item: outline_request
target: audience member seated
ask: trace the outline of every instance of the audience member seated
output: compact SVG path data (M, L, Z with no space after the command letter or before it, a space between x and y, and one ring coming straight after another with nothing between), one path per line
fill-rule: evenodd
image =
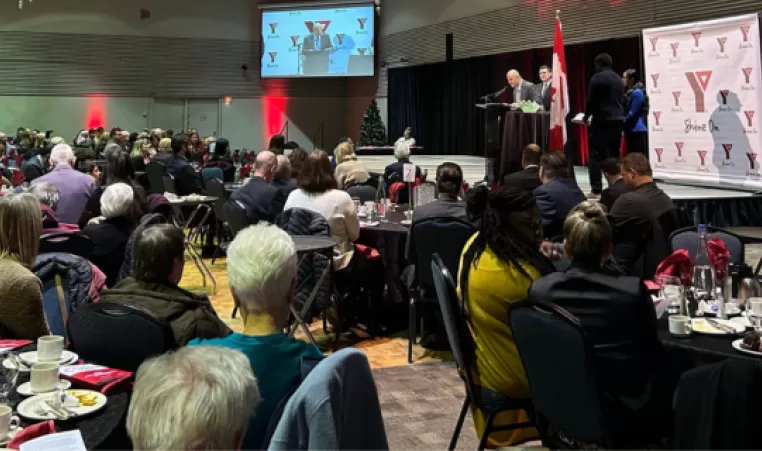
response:
M165 164L173 157L171 148L172 138L162 138L159 142L159 147L157 153L152 157L152 161L156 161Z
M463 173L461 167L455 163L450 162L446 162L438 166L436 174L436 185L438 196L434 202L415 207L413 215L412 221L415 222L434 217L453 217L466 220L466 207L464 202L460 200L458 196L461 191L463 183Z
M526 191L532 192L542 185L539 174L540 162L542 155L542 150L537 144L529 144L522 150L522 170L505 176L503 180L503 185L508 186L513 186Z
M92 161L86 161L83 166L83 172L91 176L95 180L96 184L100 182L100 170L99 166Z
M42 148L35 151L29 151L25 154L24 159L21 164L21 171L23 172L25 181L30 182L46 174L48 170L51 150L46 148Z
M564 224L565 251L572 264L566 271L549 274L534 282L529 291L531 297L557 304L577 317L596 352L595 368L598 386L602 393L609 434L616 438L616 442L637 445L655 442L669 434L671 422L671 402L674 385L666 383L668 372L664 351L657 336L656 316L652 299L640 278L615 275L604 270L601 265L609 257L612 247L612 231L602 206L586 200L571 211Z
M173 156L166 161L166 169L168 173L174 177L175 188L178 196L186 196L192 194L202 194L203 190L200 176L189 163L188 158L187 138L182 133L173 137L171 143L171 147Z
M617 158L608 158L601 163L601 167L603 174L607 181L608 187L601 192L600 204L605 207L607 212L610 212L616 200L623 194L628 192L628 188L622 176L621 169L621 161Z
M121 265L124 260L126 245L133 230L137 224L131 214L134 198L134 192L130 185L123 183L115 183L106 188L101 198L101 206L102 218L95 218L82 230L82 234L88 236L93 241L95 246L90 259L107 277L107 286L113 287L116 283Z
M410 160L411 151L409 146L403 143L400 143L396 145L395 144L394 155L397 161L386 166L383 176L384 182L389 186L395 182L399 182L403 180L403 168L405 164L413 164ZM416 166L416 178L421 178L421 170L419 166Z
M614 236L614 247L613 256L615 261L621 266L629 270L633 270L637 261L645 250L647 234L658 221L658 217L674 208L671 198L659 188L653 180L652 171L649 161L642 153L630 153L622 160L622 176L629 191L619 196L611 208L610 217L613 224Z
M205 346L184 348L147 360L137 370L125 426L135 449L148 451L175 450L239 450L249 422L251 411L259 405L261 399L257 381L246 358L241 352L230 349L211 349Z
M105 157L105 166L103 174L96 188L87 203L85 209L79 219L78 224L83 230L91 219L101 216L101 197L105 188L116 183L125 183L132 187L134 194L134 201L131 210L131 214L134 221L137 222L147 210L147 200L144 188L136 181L134 169L132 165L131 160L126 152L120 150L116 150L108 153Z
M308 155L307 151L301 148L297 148L292 150L288 157L291 167L292 172L291 175L292 178L297 179L301 170L301 168Z
M577 205L587 199L570 173L571 169L565 156L562 152L553 151L541 156L539 176L543 184L535 189L534 193L542 218L543 236L549 239L561 236L563 223L568 213Z
M34 180L31 184L48 183L56 187L59 193L60 202L56 212L59 219L66 223L76 223L85 208L89 198L95 190L96 186L94 179L90 176L73 169L76 159L70 146L66 144L60 144L52 148L50 160L53 170L45 175Z
M525 299L531 282L555 270L554 266L539 250L542 239L542 232L539 226L540 214L532 194L514 187L503 186L492 193L482 184L469 198L469 210L481 216L479 230L464 247L459 270L459 291L470 313L469 321L473 340L475 364L472 374L476 384L514 398L530 398L528 384L508 322L507 309L509 304ZM490 434L489 447L516 444L539 437L536 430L529 428ZM494 425L513 424L527 421L526 412L508 411L497 415ZM473 413L477 434L481 435L485 428L486 414L476 409Z
M227 259L229 284L234 301L240 312L244 324L242 333L234 333L224 338L192 341L190 345L214 345L238 349L248 356L253 371L257 376L259 389L265 396L252 417L243 444L245 449L259 449L265 434L268 423L276 407L282 398L297 388L301 381L300 363L303 357L319 359L322 355L318 348L312 344L289 337L282 332L288 321L296 281L297 267L297 257L293 240L286 232L272 225L259 224L240 231L228 248Z
M0 337L11 339L26 339L35 340L40 336L49 334L43 307L41 281L28 269L33 263L38 251L42 224L38 199L29 194L14 194L0 198Z
M283 193L284 199L286 199L291 192L297 188L296 181L292 176L292 169L289 157L282 155L277 155L277 165L273 175L272 186L276 188Z
M75 224L68 224L59 221L55 212L58 207L59 199L59 194L57 189L49 183L39 183L32 186L28 192L36 197L39 202L42 215L42 235L57 233L79 232L80 228Z
M337 165L334 171L335 176L339 189L345 189L352 185L365 183L370 176L367 170L363 164L357 160L353 145L348 142L343 142L336 147L334 151L334 156L336 159Z
M171 224L161 224L148 227L136 239L133 248L133 276L121 281L101 296L101 301L130 303L145 308L158 317L166 319L171 327L178 345L183 346L195 338L218 338L227 336L232 332L219 318L207 296L186 291L178 286L183 274L185 242L183 231Z
M249 223L255 224L262 220L273 224L276 217L283 209L286 198L285 193L271 184L277 163L277 156L272 151L262 151L256 157L253 175L248 179L246 184L232 193L231 199L241 202L245 209Z

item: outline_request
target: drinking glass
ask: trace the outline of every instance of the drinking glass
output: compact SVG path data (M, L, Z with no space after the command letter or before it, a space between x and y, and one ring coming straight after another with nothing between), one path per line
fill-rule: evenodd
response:
M684 299L685 291L680 279L678 277L667 275L663 275L656 278L655 282L661 286L660 291L660 297L664 298L664 302L668 302L667 311L668 315L681 314L687 314L687 312L681 312L682 299Z
M762 335L762 298L749 298L749 305L750 307L747 313L748 318L753 327L755 331L758 335Z
M0 403L7 404L9 400L9 395L14 388L19 374L19 371L17 367L9 368L0 363ZM9 357L8 352L0 361L4 360Z

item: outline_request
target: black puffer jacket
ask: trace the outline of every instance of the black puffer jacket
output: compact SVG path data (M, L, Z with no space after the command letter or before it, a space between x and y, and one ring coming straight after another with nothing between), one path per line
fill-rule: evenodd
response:
M102 274L95 278L93 266L87 259L75 255L64 253L41 253L35 259L32 270L44 284L58 275L64 277L69 290L67 300L70 300L71 305L67 307L70 312L94 302L98 302L100 293L105 287L105 279Z

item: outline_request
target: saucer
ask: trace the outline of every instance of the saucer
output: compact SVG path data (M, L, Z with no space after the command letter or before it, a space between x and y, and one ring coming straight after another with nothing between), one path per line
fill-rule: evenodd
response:
M71 387L71 382L64 379L60 379L57 388L47 391L31 391L31 382L26 382L18 386L16 390L20 395L27 396L31 396L43 393L47 393L52 392L58 390L65 390Z
M60 358L56 360L44 361L39 361L38 356L36 351L27 352L21 353L18 355L21 360L28 365L31 366L37 363L57 363L60 365L64 365L69 364L75 362L78 358L77 354L67 350L63 350Z
M12 425L9 432L5 436L0 438L0 446L3 446L10 442L16 434L23 430L23 427L19 426L14 426Z

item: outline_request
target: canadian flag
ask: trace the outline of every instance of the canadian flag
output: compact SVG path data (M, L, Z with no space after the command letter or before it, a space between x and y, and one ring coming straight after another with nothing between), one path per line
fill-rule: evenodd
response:
M551 95L550 124L549 150L562 151L567 140L566 119L570 109L569 104L567 77L567 70L562 30L560 18L556 17L556 21L554 37Z

